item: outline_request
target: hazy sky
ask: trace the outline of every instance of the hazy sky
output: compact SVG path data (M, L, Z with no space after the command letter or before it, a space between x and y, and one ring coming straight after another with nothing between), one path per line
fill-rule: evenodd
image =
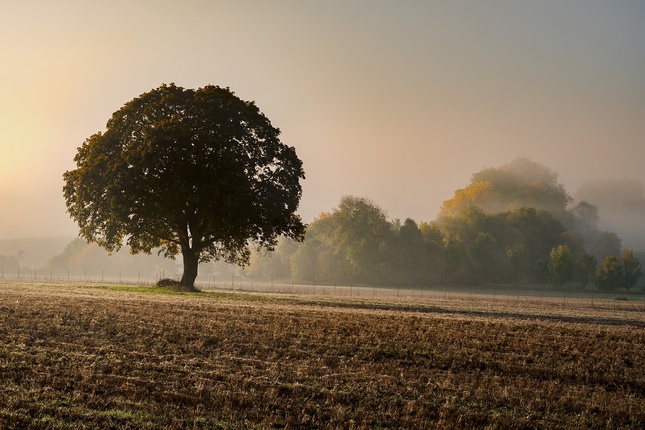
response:
M320 1L114 0L107 2L80 0L24 0L0 4L0 205L0 239L29 236L76 235L77 229L64 210L62 172L73 168L76 150L90 134L103 130L110 115L129 100L166 82L193 89L209 84L229 87L245 100L253 100L282 132L283 143L295 146L307 172L300 212L307 223L322 211L330 211L345 194L368 197L384 208L390 217L433 221L443 201L469 182L472 173L525 157L554 169L571 194L586 180L609 178L645 179L645 3L640 0L430 1Z

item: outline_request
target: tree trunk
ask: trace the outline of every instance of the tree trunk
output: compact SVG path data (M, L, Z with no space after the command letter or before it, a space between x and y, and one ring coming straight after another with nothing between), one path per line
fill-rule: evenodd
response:
M198 274L198 270L199 258L195 251L189 248L184 248L182 251L184 269L181 281L182 286L189 290L195 290L194 285L195 280Z

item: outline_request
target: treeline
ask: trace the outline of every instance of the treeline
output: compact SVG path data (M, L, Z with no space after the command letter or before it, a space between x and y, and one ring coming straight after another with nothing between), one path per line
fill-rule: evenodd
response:
M238 274L259 281L279 281L311 284L416 287L454 285L514 284L565 286L582 288L593 286L603 290L632 289L640 287L642 269L638 256L632 250L623 248L621 239L615 232L598 230L598 207L591 201L574 202L557 179L557 174L540 164L522 159L497 168L487 168L473 175L469 184L444 203L436 219L431 222L389 219L383 209L366 198L345 196L330 213L322 213L309 225L303 242L282 239L272 252L253 250L249 265L242 270L220 262L200 265L200 281L229 281ZM38 269L38 273L98 275L104 273L125 278L180 278L181 263L155 255L130 255L126 248L119 252L109 253L97 246L76 238L60 255L50 259L46 266ZM0 257L5 272L20 270L19 256Z
M583 288L591 284L605 290L636 288L642 272L640 262L631 250L622 248L622 242L616 233L597 229L598 213L596 205L589 202L574 202L557 179L557 175L542 165L523 159L495 169L486 169L474 175L468 187L458 190L452 199L445 202L436 221L418 223L413 220L388 220L384 211L369 199L345 196L331 213L323 213L309 225L303 243L282 240L273 252L254 252L246 272L255 279L290 280L296 282L319 284L349 284L405 286L508 284L549 284L560 287L568 283Z

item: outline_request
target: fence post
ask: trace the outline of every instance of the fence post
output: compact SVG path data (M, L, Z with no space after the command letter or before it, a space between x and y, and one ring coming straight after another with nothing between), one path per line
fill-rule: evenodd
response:
M566 305L566 293L567 292L563 291L563 307L567 306Z

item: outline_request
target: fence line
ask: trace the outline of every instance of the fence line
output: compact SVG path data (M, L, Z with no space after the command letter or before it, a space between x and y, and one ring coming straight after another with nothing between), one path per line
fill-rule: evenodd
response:
M539 289L475 287L469 288L405 288L341 285L324 285L277 282L258 282L233 274L229 280L214 279L208 280L198 279L195 286L204 291L220 290L239 292L305 295L361 299L398 299L402 301L459 301L482 302L488 301L509 303L567 307L591 307L596 308L645 310L645 292L606 292L600 291ZM7 281L27 281L83 283L94 284L102 283L128 285L155 285L157 281L167 276L161 271L154 276L138 274L136 276L84 270L83 272L73 271L62 272L30 270L9 274L0 268L0 279Z
M569 308L580 307L633 310L645 310L645 292L562 291L551 289L492 289L485 287L459 288L426 288L412 289L360 286L320 285L308 284L245 281L241 282L199 282L198 287L206 291L213 290L221 290L242 292L325 296L330 297L364 299L381 299L407 301L450 302L448 301L496 302L565 307Z

